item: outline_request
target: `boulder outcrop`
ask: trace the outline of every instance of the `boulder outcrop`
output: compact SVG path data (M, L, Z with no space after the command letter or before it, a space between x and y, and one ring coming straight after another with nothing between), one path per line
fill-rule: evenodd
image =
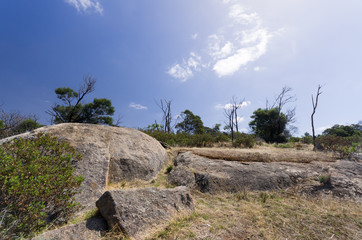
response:
M133 180L135 179L148 180L152 179L168 161L167 152L157 140L135 129L90 124L72 123L65 123L63 124L53 125L40 128L28 133L18 135L8 138L0 140L0 144L11 140L15 138L31 138L40 133L48 133L61 139L69 143L83 154L83 159L76 164L75 169L75 173L81 175L85 178L84 182L81 187L80 192L76 197L76 201L80 203L84 206L94 206L94 202L104 193L106 185L110 182L116 182L124 180Z
M177 187L172 189L163 189L149 188L130 190L115 190L105 192L102 196L96 203L96 205L102 215L106 220L110 228L117 227L117 226L130 237L134 239L143 239L156 231L162 229L163 226L175 216L190 214L194 209L194 203L187 187Z
M291 163L287 162L274 162L270 163L256 162L246 162L228 161L206 158L195 155L190 152L186 152L178 155L174 162L175 168L171 173L177 176L182 174L183 178L171 176L169 178L170 183L177 185L184 185L186 176L191 179L187 171L191 171L194 175L195 188L203 192L217 193L218 192L233 192L242 191L246 189L253 190L263 190L284 189L289 187L293 187L300 184L300 188L302 192L315 194L328 192L336 196L358 198L362 198L362 163L345 160L341 160L334 162ZM319 177L325 175L330 175L332 184L329 186L323 186L318 182ZM191 187L191 181L186 184ZM314 184L310 184L311 180Z

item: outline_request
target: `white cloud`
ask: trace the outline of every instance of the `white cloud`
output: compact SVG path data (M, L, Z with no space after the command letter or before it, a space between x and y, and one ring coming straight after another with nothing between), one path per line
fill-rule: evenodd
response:
M253 70L257 72L261 70L262 69L258 66L254 67Z
M192 34L191 37L193 39L197 39L198 37L198 33L194 33L196 34Z
M85 12L89 10L92 10L102 15L103 13L103 8L98 0L66 0L64 1L76 8L78 12Z
M215 108L218 109L231 109L233 105L234 104L229 103L224 105L220 104L215 105ZM244 101L240 104L238 104L239 109L240 108L243 108L248 106L252 103L249 101Z
M202 56L202 62L199 53L193 53L188 60L183 59L182 63L177 63L168 69L167 73L173 77L182 81L185 81L193 77L195 71L199 71L203 68L211 69L219 77L230 76L241 70L247 71L249 69L256 71L261 70L260 67L252 68L248 68L248 64L255 62L267 52L269 40L273 35L268 29L263 26L263 22L260 16L256 13L244 8L237 0L223 0L223 3L229 7L226 17L227 23L208 36L206 40L206 48L199 51L208 54ZM193 34L192 37L197 38L198 34Z
M193 72L196 71L200 71L203 66L201 63L201 56L200 56L193 52L190 52L190 57L186 60L184 59L182 64L177 63L170 68L167 72L168 74L174 78L178 79L182 82L186 81L193 76Z
M137 104L133 102L132 101L129 105L130 108L133 108L137 110L147 110L147 107L140 104Z
M214 65L213 69L219 77L227 76L232 75L242 67L246 65L251 62L255 61L265 54L267 49L267 45L268 41L271 36L265 29L258 29L253 31L247 32L243 32L244 37L242 41L243 46L248 45L250 46L240 48L232 55L226 58L218 60Z
M262 24L261 23L261 21L257 13L253 12L254 13L246 13L244 9L241 5L237 4L234 5L230 7L229 17L234 19L236 21L243 24L248 24L255 23L258 25Z
M239 123L243 122L245 120L244 117L239 117L237 118L238 122Z

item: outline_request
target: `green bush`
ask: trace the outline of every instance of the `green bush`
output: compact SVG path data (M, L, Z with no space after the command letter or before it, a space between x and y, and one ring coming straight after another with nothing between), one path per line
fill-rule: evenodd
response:
M331 175L321 175L319 178L319 182L324 185L330 185L331 183Z
M254 147L255 143L255 136L251 134L239 133L235 133L234 138L233 146L235 147L239 147L244 146L242 147L250 148Z
M322 144L323 148L329 151L333 151L339 153L341 159L342 158L348 158L352 157L355 153L361 150L361 147L362 137L356 136L348 137L344 137L332 135L322 135L317 138L317 143Z
M50 223L55 224L66 222L70 216L79 206L74 200L74 195L78 192L78 188L83 180L82 176L73 176L74 169L73 166L76 161L81 160L82 156L66 143L57 140L57 138L42 134L38 134L34 139L16 139L0 146L0 239L11 239L16 237L30 237L36 232L40 231Z

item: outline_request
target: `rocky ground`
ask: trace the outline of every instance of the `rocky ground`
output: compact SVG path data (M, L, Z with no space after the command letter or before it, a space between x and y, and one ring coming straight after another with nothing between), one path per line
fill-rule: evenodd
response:
M131 239L357 239L362 239L362 162L335 158L332 154L314 152L308 149L276 149L272 146L249 149L218 148L206 149L166 149L154 139L134 129L121 128L84 124L61 124L42 128L16 137L25 137L30 138L41 132L49 133L66 141L83 153L83 160L75 166L77 174L83 175L85 180L80 193L75 197L84 207L68 225L40 234L35 239ZM1 144L12 139L3 139Z

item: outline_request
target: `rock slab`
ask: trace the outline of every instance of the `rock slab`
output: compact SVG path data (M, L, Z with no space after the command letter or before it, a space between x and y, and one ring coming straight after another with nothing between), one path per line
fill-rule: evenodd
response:
M356 199L362 198L362 162L358 162L346 160L341 160L334 162L291 163L287 162L274 162L270 163L256 162L247 162L227 161L207 158L198 156L190 152L186 152L178 155L174 163L176 167L170 174L174 171L174 176L169 176L169 182L176 185L185 185L186 178L191 179L189 172L193 171L195 188L203 192L217 193L218 192L233 192L242 191L246 189L253 190L263 190L284 189L298 185L302 186L302 192L316 194L327 192L339 197L350 197ZM330 175L332 184L329 186L322 186L319 182L319 177L325 175ZM310 185L311 180L315 183ZM186 183L190 186L192 182Z
M175 216L189 214L194 211L194 203L187 187L178 187L171 189L163 189L149 188L130 190L114 190L105 192L96 203L97 206L101 214L106 220L110 228L119 226L125 234L134 239L143 239L158 230L162 229L163 226Z

